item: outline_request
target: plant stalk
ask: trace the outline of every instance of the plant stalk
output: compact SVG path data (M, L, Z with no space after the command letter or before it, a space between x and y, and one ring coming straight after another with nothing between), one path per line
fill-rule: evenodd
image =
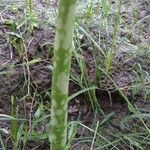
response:
M67 102L68 94L69 77L70 73L71 55L71 51L73 36L74 26L75 16L75 12L76 0L61 0L59 1L58 10L58 14L56 30L55 44L54 55L53 73L52 80L52 89L51 93L52 97L51 106L51 118L50 129L51 133L50 134L51 150L66 150L68 149L67 142L67 116L68 100Z

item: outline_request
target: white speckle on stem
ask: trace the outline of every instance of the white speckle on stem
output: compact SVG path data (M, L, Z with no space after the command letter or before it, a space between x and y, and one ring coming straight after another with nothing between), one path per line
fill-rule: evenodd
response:
M51 141L55 141L56 140L56 136L53 134L52 133L49 137L50 142Z
M65 17L67 17L66 21L67 20L66 24L63 26L65 27L64 31L66 31L66 36L65 34L66 37L63 44L63 49L68 50L70 48L72 40L73 29L73 25L74 21L72 16L75 16L73 14L75 13L74 6L70 6L68 14L69 15ZM71 43L68 43L69 42Z
M56 111L56 115L61 116L63 112L63 110L59 109L57 110Z
M67 59L66 57L64 64L67 65L71 62L69 62L70 60L70 59L67 55Z
M51 126L55 126L59 124L58 123L56 119L54 117L51 121Z
M64 103L63 108L64 111L68 109L67 108L68 104L66 103Z
M57 107L57 103L55 99L52 100L53 106L55 109Z
M54 68L56 68L57 65L55 61L53 67Z
M63 138L61 142L61 145L63 148L66 144L66 140L67 139ZM61 137L65 137L66 133L66 129L62 135L63 136Z
M67 94L68 90L68 82L69 78L68 80L69 76L64 73L66 72L63 72L59 74L56 85L59 91L63 94Z
M65 105L66 101L62 101L61 104L61 106Z

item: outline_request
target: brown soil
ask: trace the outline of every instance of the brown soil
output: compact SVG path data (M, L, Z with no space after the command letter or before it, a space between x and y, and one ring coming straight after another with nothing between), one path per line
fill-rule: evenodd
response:
M52 64L53 52L54 32L53 28L49 29L47 28L43 29L39 28L35 29L32 34L28 34L25 38L25 43L27 46L27 52L23 54L21 59L15 48L7 39L6 33L10 31L10 28L6 25L1 25L0 28L0 113L10 115L11 109L10 111L11 104L10 99L11 95L18 97L16 101L16 106L19 110L19 117L24 118L24 116L29 119L33 117L36 110L39 105L39 98L33 96L35 91L42 97L42 101L46 106L49 102L49 97L44 93L50 92L51 82L51 78L52 72L50 67ZM96 95L98 103L103 111L105 115L107 115L114 112L115 115L112 115L111 122L113 129L120 129L121 124L120 123L121 120L130 113L127 104L123 98L116 89L116 88L109 78L106 82L104 79L106 75L102 74L102 82L97 85L103 90L97 90ZM133 78L132 70L133 62L131 61L125 62L131 56L126 46L123 42L117 48L112 70L111 78L113 79L120 89L122 89L123 93L131 99L132 97L130 86L131 86ZM92 116L94 115L90 102L86 99L87 93L79 96L70 102L68 111L69 113L69 120L72 121L79 119L84 124L90 127L93 125L93 121L101 121L104 117L101 115ZM96 83L95 74L94 58L91 49L87 46L84 47L82 47L82 53L81 53L84 58L87 69L88 76L92 85ZM150 101L144 101L140 94L140 97L136 97L131 101L137 108L142 109L143 112L149 112L150 105ZM41 140L43 142L36 141L31 141L26 145L26 149L29 150L29 149L44 150L49 149L49 145L47 141ZM145 26L143 30L143 37L138 38L133 34L129 37L132 41L131 43L136 45L143 42L147 42L149 40L149 36L147 30L149 30L149 26ZM132 23L133 16L131 15L132 11L127 2L124 4L122 14L128 24ZM145 4L139 0L139 20L145 17L150 13ZM79 127L76 134L76 137L79 137L91 135L92 133L82 127ZM80 86L72 81L70 83L70 95L80 90ZM73 150L81 149L86 150L90 149L90 145L86 143L81 144L74 147ZM10 122L4 121L0 121L0 127L5 129L10 130ZM80 70L79 66L74 63L72 63L73 72L80 74ZM11 144L10 140L5 134L1 136L3 136L5 143ZM39 61L31 64L27 67L26 63L38 59ZM127 32L120 31L120 35L124 36L129 34ZM30 90L28 94L28 77L30 77ZM138 34L139 30L139 26L135 26L135 33ZM84 43L87 43L87 38L80 40ZM8 145L7 150L12 149L11 145ZM46 3L42 3L42 7L46 7ZM112 129L107 130L108 136ZM148 124L146 125L150 125L150 120L147 119ZM27 96L23 99L22 98L23 96ZM116 7L114 0L114 7ZM128 12L126 9L128 6ZM26 102L24 105L23 101Z

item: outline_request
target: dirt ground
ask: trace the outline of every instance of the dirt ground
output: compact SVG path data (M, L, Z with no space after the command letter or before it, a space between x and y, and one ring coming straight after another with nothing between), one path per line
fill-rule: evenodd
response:
M43 103L47 105L49 102L49 97L43 93L48 93L50 91L52 70L51 69L53 58L53 46L55 31L54 27L48 28L48 26L44 28L41 24L30 34L26 34L24 37L24 43L26 46L26 51L22 57L21 56L9 39L19 35L13 35L9 26L5 24L0 19L0 114L4 114L11 115L11 95L17 97L15 105L18 107L19 117L25 117L29 119L33 117L36 110L39 105L40 98L44 95L42 99ZM111 77L116 84L127 97L128 97L132 104L144 112L150 112L150 101L148 95L148 100L145 101L142 94L133 97L130 87L134 78L132 70L136 60L130 59L132 49L128 44L121 42L117 48L113 63ZM140 21L150 22L150 12L147 2L142 0L135 0L133 1L123 1L123 5L121 13L125 20L126 30L123 26L119 31L120 41L127 35L133 47L142 46L150 41L150 25L145 25L140 31ZM128 106L110 79L104 81L104 75L101 76L102 83L98 85L99 89L96 92L97 101L105 115L112 113L112 120L111 122L114 130L120 128L120 120L130 113ZM93 116L93 111L90 102L87 102L85 94L79 96L69 104L69 120L72 121L77 120L79 115L81 116L80 121L86 125L92 125L94 119L98 120L102 120L103 116L99 115ZM95 84L95 70L93 54L88 46L82 46L82 55L84 58L91 84ZM56 20L54 12L57 7L57 3L48 4L41 1L35 1L36 11L47 9L49 11L43 12L44 20L46 20L50 16ZM40 143L31 141L27 145L26 150L32 149L41 150L49 149L49 143L44 141ZM134 5L138 10L138 16L139 24L137 23L131 36L127 27L131 25L134 18L133 13ZM18 12L11 12L6 9L1 15L2 15L4 19L13 19L17 16L19 19ZM70 80L70 95L80 90L80 86ZM79 128L75 137L86 136L90 134L88 130L84 130L83 128ZM10 121L0 121L0 128L10 130ZM72 73L80 74L80 68L74 63L74 59L73 57L72 66ZM90 145L81 143L81 145L74 146L73 150L81 149L88 150ZM117 5L116 1L110 0L113 5L113 10L112 14L116 12ZM150 119L146 119L146 124L150 127ZM92 27L91 30L94 35L96 31L96 28ZM81 39L82 43L87 43L86 36L85 39ZM40 94L36 97L33 96L35 91ZM22 12L23 3L20 3L21 9L18 11ZM7 143L7 135L2 135L4 138ZM106 131L108 134L113 131L111 129ZM12 149L9 144L7 150ZM21 44L18 40L16 44ZM31 62L28 66L25 64ZM136 36L141 32L140 36ZM30 83L30 87L28 87L29 81ZM42 15L38 17L41 19ZM22 98L26 95L25 99Z

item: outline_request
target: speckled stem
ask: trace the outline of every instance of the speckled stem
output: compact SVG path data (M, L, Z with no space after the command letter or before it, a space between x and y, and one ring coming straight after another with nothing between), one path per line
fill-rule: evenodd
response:
M68 149L67 144L67 115L68 101L67 103L68 93L69 76L70 72L71 56L71 49L73 36L74 26L75 14L75 10L76 0L61 0L59 1L58 12L58 17L56 31L55 43L54 60L53 70L52 85L52 94L51 115L51 125L50 127L51 131L50 136L51 146L50 150L66 150Z

